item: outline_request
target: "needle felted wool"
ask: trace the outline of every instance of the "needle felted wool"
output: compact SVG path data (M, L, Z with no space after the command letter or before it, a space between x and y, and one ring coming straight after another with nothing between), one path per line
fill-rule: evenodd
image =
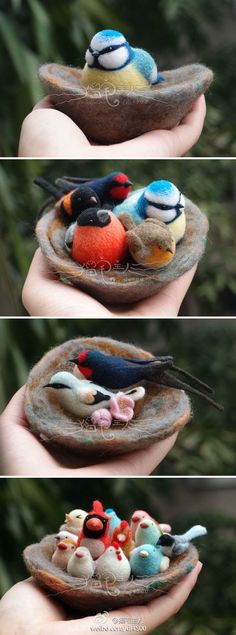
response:
M68 562L71 556L74 552L76 548L76 546L74 542L68 538L65 538L65 539L59 542L52 556L52 563L56 566L66 571Z
M127 251L127 246L126 233L122 224L111 211L105 210L87 210L80 215L74 229L72 244L72 258L80 264L92 268L101 268L107 270L111 269L117 263L122 262L125 258Z
M117 526L119 526L121 522L121 520L117 515L114 509L110 508L105 509L105 513L109 516L110 522L110 526L109 530L110 536L111 538L113 534L113 532Z
M149 518L143 518L140 522L136 531L135 536L135 547L144 544L149 544L156 545L156 544L162 533L159 527L155 522L155 521Z
M146 577L153 576L169 568L169 559L162 554L161 550L153 545L147 544L143 544L133 550L131 554L130 559L131 572L134 577Z
M71 188L65 187L67 188L62 189L53 185L43 178L39 177L33 180L33 182L51 195L56 202L55 205L55 209L58 215L62 217L63 220L66 224L71 223L76 220L80 213L88 208L100 206L100 200L96 192L86 184L81 184L75 185ZM41 214L48 204L48 200L41 209Z
M128 580L130 576L131 570L129 561L123 552L118 543L114 542L111 546L107 548L104 554L97 560L96 565L96 575L99 579L114 582L118 581L123 582Z
M95 178L94 179L82 177L64 177L56 179L56 183L63 191L67 192L79 187L89 187L96 193L102 205L109 204L116 205L126 199L132 188L132 183L126 174L119 172L113 172L103 177ZM90 207L88 204L86 208Z
M92 39L85 56L86 62L82 75L82 83L84 86L105 87L111 90L114 89L135 90L144 89L153 84L156 84L163 79L159 76L156 64L153 58L144 50L131 47L125 38L120 32L112 30L104 30L97 33Z
M128 212L132 217L137 225L147 218L155 218L167 224L172 236L177 244L184 236L186 227L185 206L185 200L182 194L174 184L165 180L157 180L149 184L146 188L142 188L130 194L127 200L114 208L113 212L119 217L122 212Z
M140 223L139 225L135 225L128 213L124 212L118 217L128 231L127 231L126 235L129 251L134 261L143 266L150 267L162 267L167 265L173 258L175 254L175 242L169 229L169 226L155 218L148 218Z
M52 376L49 383L43 387L53 392L61 406L68 412L72 413L74 415L79 419L82 417L90 417L98 408L107 407L113 394L107 390L86 380L78 379L74 374L63 371Z
M134 541L132 539L132 532L130 527L127 521L124 520L114 529L112 537L112 542L116 542L119 544L125 554L128 559L133 548L134 550L135 545Z
M86 516L81 533L78 539L78 546L83 546L88 548L93 559L95 560L101 556L105 550L110 544L110 539L109 530L110 520L108 516L103 510L103 506L100 501L96 500L93 503L92 511Z
M87 512L81 509L75 509L70 511L70 512L65 514L65 520L64 524L60 526L60 531L66 530L75 534L79 535L80 532L83 525L84 518L86 517L87 513Z
M75 577L88 579L92 577L95 569L95 565L88 549L85 547L79 546L74 552L70 558L67 565L67 570L69 574Z

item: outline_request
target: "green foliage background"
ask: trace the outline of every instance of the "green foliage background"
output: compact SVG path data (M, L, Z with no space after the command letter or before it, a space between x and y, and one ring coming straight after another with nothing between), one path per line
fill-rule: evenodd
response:
M192 372L215 388L217 400L225 406L225 413L220 413L200 399L193 398L194 419L180 433L174 449L157 470L158 475L234 475L235 471L236 438L235 431L236 337L236 320L89 320L42 319L2 320L0 322L0 405L4 406L15 392L26 380L31 367L38 361L47 350L73 337L92 335L109 336L139 345L155 354L172 354L175 358L176 364Z
M236 51L236 37L235 33L236 11L235 0L146 0L144 9L143 0L136 0L135 4L130 0L67 0L0 0L0 66L1 88L0 113L0 135L1 139L0 154L4 156L16 156L17 146L21 122L37 100L43 96L42 88L37 78L37 69L42 63L51 61L81 66L84 62L84 54L89 40L96 30L108 27L123 30L132 44L146 48L153 54L158 61L160 69L173 67L197 61L208 64L215 72L215 81L208 95L208 115L204 135L193 152L195 156L234 156L236 152L236 135L235 124L236 92L234 62Z
M171 522L175 533L183 532L192 525L200 523L208 527L208 537L200 539L197 543L204 566L197 585L180 613L155 631L155 635L235 635L236 584L235 577L236 548L235 543L236 520L234 511L226 507L223 500L228 488L218 489L217 509L210 503L206 513L206 497L212 496L207 482L197 493L191 479L115 479L35 479L2 479L0 485L0 502L3 512L1 520L0 559L0 594L13 584L27 576L22 557L22 551L26 545L39 540L47 533L53 533L63 521L64 513L76 507L81 507L89 511L93 498L100 498L106 506L113 506L122 518L129 519L132 512L136 509L144 508L157 519ZM178 507L179 501L183 510L186 497L190 502L184 513L180 514ZM196 505L195 492L198 500Z
M131 178L136 188L158 178L166 178L172 181L207 214L210 222L210 231L205 255L200 264L196 275L182 307L181 315L236 315L236 262L235 258L236 238L236 164L234 160L205 160L145 161L141 160L131 161L89 161L9 160L0 162L0 202L1 206L0 221L0 294L1 300L0 315L18 315L25 314L20 302L20 292L29 267L30 261L36 246L34 238L34 228L39 207L47 197L32 183L34 176L43 176L52 181L58 176L66 174L89 176L104 175L115 169L126 172Z

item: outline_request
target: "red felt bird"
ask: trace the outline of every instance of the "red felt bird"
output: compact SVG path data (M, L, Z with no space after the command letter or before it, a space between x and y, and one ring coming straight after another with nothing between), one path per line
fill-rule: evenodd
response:
M109 516L105 514L103 506L101 502L95 499L91 512L85 517L81 533L78 539L77 546L84 546L88 548L94 561L103 554L105 550L110 544L111 540L110 541L109 529L110 521Z

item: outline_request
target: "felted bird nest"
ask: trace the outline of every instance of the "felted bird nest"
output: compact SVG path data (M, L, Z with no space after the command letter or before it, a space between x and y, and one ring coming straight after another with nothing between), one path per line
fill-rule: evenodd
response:
M200 64L188 65L174 70L161 72L165 81L144 90L130 91L114 89L110 91L106 89L87 87L83 87L81 80L82 69L51 63L40 66L39 77L56 108L70 117L82 130L88 138L95 142L103 144L119 143L136 137L148 131L160 129L169 130L176 126L191 109L193 104L198 97L206 92L213 80L213 72L205 66Z
M177 246L174 258L166 267L155 269L145 267L129 262L107 271L85 267L74 261L65 249L65 240L66 226L58 216L55 210L51 210L40 219L36 227L36 233L40 247L50 266L62 280L89 293L102 302L111 304L122 303L133 303L157 293L163 286L176 279L190 269L199 262L204 253L209 225L207 218L194 203L185 198L186 229L184 237Z
M191 544L185 553L170 561L170 567L166 572L150 577L131 579L127 582L109 584L94 578L87 580L70 576L67 572L60 569L51 562L51 558L56 547L57 542L55 534L47 536L40 542L26 547L23 555L26 566L31 575L58 600L62 601L78 611L90 615L102 611L131 605L146 604L166 592L178 582L196 566L198 559L198 550Z
M151 354L132 345L101 337L83 338L71 340L49 351L31 371L27 382L25 396L25 414L32 432L47 445L62 446L77 453L99 457L112 456L147 447L154 442L168 437L184 426L191 419L191 407L189 398L184 391L148 382L142 382L146 390L144 399L135 404L135 418L127 424L113 423L108 430L101 429L66 412L59 404L55 394L50 394L43 386L48 383L53 374L60 370L72 372L72 365L68 360L73 358L84 349L97 349L109 354L131 358L142 359L152 358Z

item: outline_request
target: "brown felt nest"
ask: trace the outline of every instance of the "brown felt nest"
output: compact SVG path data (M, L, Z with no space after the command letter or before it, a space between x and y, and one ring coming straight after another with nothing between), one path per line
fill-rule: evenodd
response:
M39 77L56 108L69 116L82 130L88 138L97 143L106 144L119 143L136 137L148 131L160 129L171 129L177 125L190 110L195 100L202 94L206 92L213 80L213 72L202 64L196 64L188 65L174 70L162 72L165 81L157 85L143 90L135 91L116 90L112 92L100 89L86 88L82 86L81 79L82 69L51 63L40 66Z
M106 353L132 358L142 359L151 358L151 354L132 345L105 338L94 337L92 338L82 338L71 340L49 351L32 370L27 381L25 397L25 414L32 432L47 444L62 446L77 453L99 457L113 456L148 447L153 442L164 439L183 427L191 419L191 408L189 399L184 391L147 382L145 383L146 393L144 399L136 404L134 420L125 425L115 423L107 430L99 429L87 421L79 420L69 413L65 412L57 402L54 395L50 395L43 387L50 379L55 372L62 371L72 372L72 365L68 360L73 358L81 351L85 349L99 349Z
M72 576L53 565L51 558L57 543L55 535L48 535L41 542L28 546L24 551L24 559L27 569L34 578L56 598L76 609L84 614L88 613L90 615L102 611L131 605L146 604L155 598L167 592L172 586L178 582L196 566L198 559L198 551L192 544L185 553L171 561L170 567L166 572L150 577L139 579L131 579L127 582L111 584L99 581L94 578L87 581Z
M204 253L209 225L207 217L200 210L197 206L186 198L186 230L184 238L177 246L174 258L167 266L157 269L145 268L133 263L127 263L109 271L99 270L84 267L75 262L67 252L64 245L66 227L62 220L57 216L55 210L51 210L40 219L36 227L36 234L42 251L51 267L60 277L64 281L78 287L92 295L100 301L109 304L122 304L133 303L157 293L163 286L176 279L197 264Z

